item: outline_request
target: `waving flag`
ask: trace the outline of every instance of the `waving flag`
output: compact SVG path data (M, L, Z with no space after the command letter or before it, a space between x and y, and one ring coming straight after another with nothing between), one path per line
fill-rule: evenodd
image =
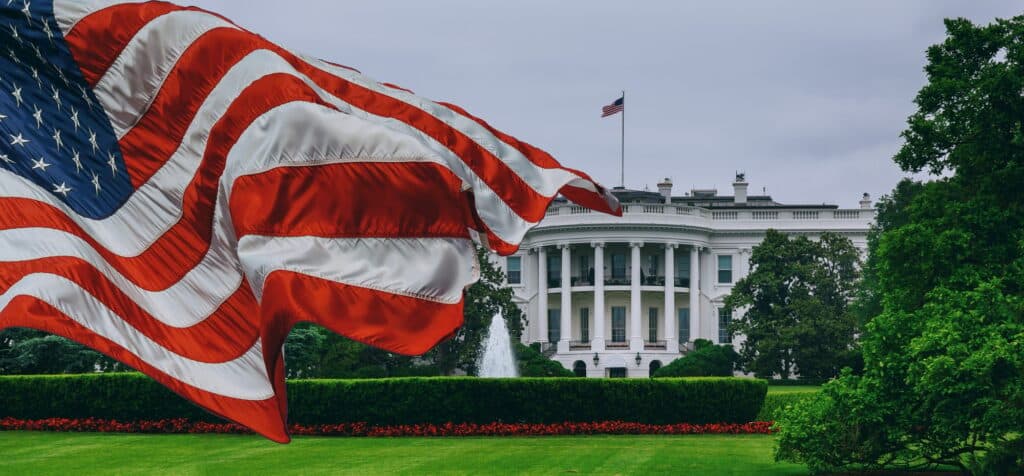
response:
M287 441L282 342L296 321L311 321L354 339L395 352L420 354L458 329L462 319L462 290L476 279L473 237L502 254L514 252L527 230L541 220L551 199L559 193L582 205L609 213L621 213L614 197L583 173L562 167L546 153L502 133L455 106L423 99L403 89L371 80L351 68L291 53L215 14L162 2L8 0L0 9L0 293L0 327L32 327L69 337L134 367L202 407L278 441Z

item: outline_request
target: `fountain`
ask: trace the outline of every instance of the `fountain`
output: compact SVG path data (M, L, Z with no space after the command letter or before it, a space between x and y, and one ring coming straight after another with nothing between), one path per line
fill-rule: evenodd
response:
M505 320L500 314L496 314L492 319L478 368L480 377L518 377L517 363L512 348Z

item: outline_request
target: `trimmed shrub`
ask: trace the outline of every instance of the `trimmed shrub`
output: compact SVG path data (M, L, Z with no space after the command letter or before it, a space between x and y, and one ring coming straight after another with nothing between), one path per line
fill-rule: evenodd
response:
M441 378L420 378L414 377L371 380L295 380L288 383L290 422L304 425L357 422L376 425L467 423L542 423L618 421L657 424L684 423L745 423L754 420L765 398L767 384L761 380L734 378L643 379L525 378L509 379L486 379L467 377ZM25 419L68 418L97 418L127 421L185 418L197 421L217 422L221 420L188 403L141 374L90 374L61 376L0 376L0 417Z
M521 343L517 342L513 344L520 377L571 377L575 376L573 372L565 368L558 362L554 361L540 353L539 348L539 344L527 346Z
M809 392L767 393L762 406L756 418L756 421L773 421L777 420L787 406L794 406L803 404L813 398L818 392Z
M695 350L659 369L653 376L654 378L670 377L727 376L732 376L738 356L731 345L714 345L703 339L698 339L695 343Z

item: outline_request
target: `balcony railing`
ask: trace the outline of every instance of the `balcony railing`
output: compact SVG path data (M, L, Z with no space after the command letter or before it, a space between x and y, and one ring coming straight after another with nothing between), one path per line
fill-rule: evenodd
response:
M674 278L675 287L687 287L687 289L690 285L690 281L689 277L678 277Z
M583 277L577 276L571 278L572 286L592 286L594 283L592 277Z
M714 221L734 222L743 220L762 221L817 220L845 220L872 219L874 215L874 210L854 209L828 209L816 208L801 210L760 210L756 209L748 210L735 210L709 209L678 204L641 204L623 204L623 212L627 215L686 215ZM588 209L572 204L554 204L546 212L546 216L575 215L587 215L592 212Z
M606 342L606 349L629 349L629 342L625 341L610 341Z
M644 350L662 350L666 349L666 341L662 340L657 340L653 341L644 341Z
M620 278L612 277L605 277L605 285L631 285L631 277L618 277Z
M588 350L591 348L591 344L589 340L583 341L582 339L577 341L570 341L569 346L570 350Z
M548 278L547 282L548 288L560 288L562 287L562 283L560 278Z

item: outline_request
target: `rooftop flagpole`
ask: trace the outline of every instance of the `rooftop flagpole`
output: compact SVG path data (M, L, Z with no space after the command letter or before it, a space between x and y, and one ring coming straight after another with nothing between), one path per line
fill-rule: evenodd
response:
M621 117L621 146L620 169L620 186L625 189L624 182L624 156L625 148L624 141L625 129L624 125L625 121L625 92L623 89L622 94L622 99L621 97L623 107Z

